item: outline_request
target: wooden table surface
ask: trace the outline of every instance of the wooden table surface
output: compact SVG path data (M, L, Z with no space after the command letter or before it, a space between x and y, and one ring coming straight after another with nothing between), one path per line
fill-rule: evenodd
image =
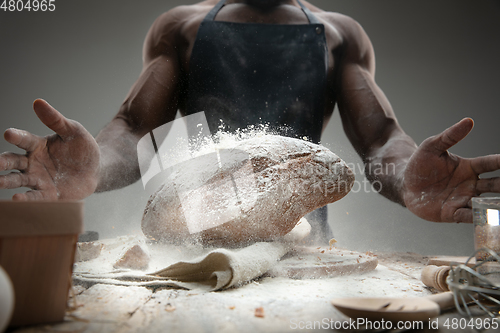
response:
M402 297L424 296L432 292L420 282L420 273L429 258L411 253L378 253L379 265L373 272L357 275L309 280L303 279L290 279L282 277L264 277L240 287L223 291L204 293L191 290L160 288L156 289L137 287L96 284L89 286L78 285L73 288L74 294L68 303L74 308L68 311L64 322L50 325L43 325L10 329L9 332L21 333L36 332L260 332L333 331L342 325L347 328L344 332L366 330L366 327L350 325L350 320L335 309L329 302L332 298L355 294L361 296L373 295L375 281L378 294L398 294ZM451 324L460 325L461 316L454 310L445 313L429 322L421 323L418 332L499 332L500 329L483 330L467 327L461 329L452 329ZM388 330L388 332L401 332L406 330Z

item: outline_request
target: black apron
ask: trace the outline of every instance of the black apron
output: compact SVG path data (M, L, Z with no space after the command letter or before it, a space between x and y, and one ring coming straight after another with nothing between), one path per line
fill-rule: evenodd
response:
M324 27L312 13L298 1L310 24L292 25L283 25L227 22L213 20L226 1L221 0L205 17L198 30L189 65L188 97L185 111L187 116L204 110L211 133L216 133L222 124L226 131L233 131L253 125L263 124L279 134L292 137L305 138L316 143L320 142L325 107L326 85L326 77L328 65L328 57ZM326 220L326 207L312 214L318 217L308 216L314 232L326 241L332 236Z

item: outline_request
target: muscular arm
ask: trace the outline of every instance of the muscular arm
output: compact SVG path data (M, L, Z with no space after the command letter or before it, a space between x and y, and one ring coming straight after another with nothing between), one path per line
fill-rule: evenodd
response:
M98 183L96 192L116 189L130 184L141 178L137 156L137 142L150 131L174 119L178 105L178 95L180 76L179 58L177 53L176 18L171 13L167 13L157 19L149 31L144 44L143 55L143 69L138 79L129 92L116 116L98 135L96 139L100 149L100 167Z
M344 19L343 31L345 38L336 88L338 93L338 103L345 131L366 165L365 170L367 176L380 191L386 197L405 206L416 215L429 221L442 222L472 222L471 198L487 192L500 193L500 181L498 177L480 179L480 174L500 169L500 155L491 155L472 158L463 158L451 153L447 150L463 139L473 128L473 119L466 118L449 127L439 134L426 139L417 147L413 140L399 126L388 100L374 82L374 54L368 38L359 25L349 19Z
M404 199L402 195L402 186L403 174L410 158L417 148L416 144L402 129L398 123L389 101L375 82L375 62L373 49L368 38L360 26L352 20L344 17L343 33L345 37L342 51L340 56L339 73L336 83L337 100L340 113L346 134L365 164L365 173L374 186L381 194L394 201L404 205Z
M174 118L178 102L177 98L180 72L176 46L176 35L179 16L171 12L163 15L154 23L147 36L144 46L143 69L139 78L132 88L115 118L101 132L96 139L79 123L66 118L48 103L39 99L34 102L33 109L40 120L55 133L44 137L38 136L23 130L7 129L4 134L6 141L26 151L25 155L8 152L0 154L0 171L15 170L0 177L0 189L10 189L25 187L32 189L24 193L15 193L13 200L80 200L97 191L109 190L125 186L137 180L140 175L136 146L141 137L150 131Z

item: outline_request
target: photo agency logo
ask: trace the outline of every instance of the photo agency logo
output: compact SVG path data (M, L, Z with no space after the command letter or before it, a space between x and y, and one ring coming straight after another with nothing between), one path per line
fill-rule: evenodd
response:
M300 188L305 191L309 191L315 194L321 193L326 196L338 192L349 192L356 193L361 192L368 193L372 192L379 193L382 189L382 182L376 178L382 176L391 175L395 175L396 167L395 163L389 163L384 165L379 163L366 164L358 163L346 163L347 168L342 167L335 161L322 166L321 168L311 165L307 165L297 173L305 180L300 183ZM355 180L351 182L349 177L344 177L344 173L355 176ZM370 175L375 179L371 181L366 178L365 173ZM325 176L328 174L339 176L335 178Z
M351 193L356 193L361 192L368 193L372 192L379 193L382 191L383 183L378 179L383 176L396 176L396 164L392 163L383 164L381 163L371 163L367 164L357 163L347 163L347 165L352 171L356 178L351 189ZM371 181L364 175L370 175ZM360 177L356 176L360 174Z

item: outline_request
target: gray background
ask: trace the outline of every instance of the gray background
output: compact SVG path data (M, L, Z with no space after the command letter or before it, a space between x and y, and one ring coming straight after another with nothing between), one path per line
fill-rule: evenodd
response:
M499 2L482 0L397 1L310 0L324 10L341 12L354 18L364 27L374 44L377 60L377 81L392 103L402 127L419 143L429 136L436 134L467 115L477 122L473 133L450 151L465 157L497 153L499 139L498 124L500 60L500 7ZM65 115L80 122L94 135L113 117L131 85L140 73L142 43L149 26L159 14L177 5L196 2L165 0L161 1L74 0L56 2L56 12L18 13L0 11L0 130L10 127L22 128L45 136L51 132L39 122L31 108L34 98L44 98ZM472 225L441 224L424 221L375 193L359 191L330 206L330 222L339 245L355 250L378 250L411 251L423 254L443 254L468 255L473 251ZM145 202L140 183L125 189L104 194L97 194L86 199L86 229L99 231L103 237L140 232L140 221ZM322 142L349 163L356 164L361 162L346 139L337 112L332 118ZM20 151L1 141L0 151ZM8 200L15 191L1 190L0 198ZM356 171L357 180L362 182L364 176Z

